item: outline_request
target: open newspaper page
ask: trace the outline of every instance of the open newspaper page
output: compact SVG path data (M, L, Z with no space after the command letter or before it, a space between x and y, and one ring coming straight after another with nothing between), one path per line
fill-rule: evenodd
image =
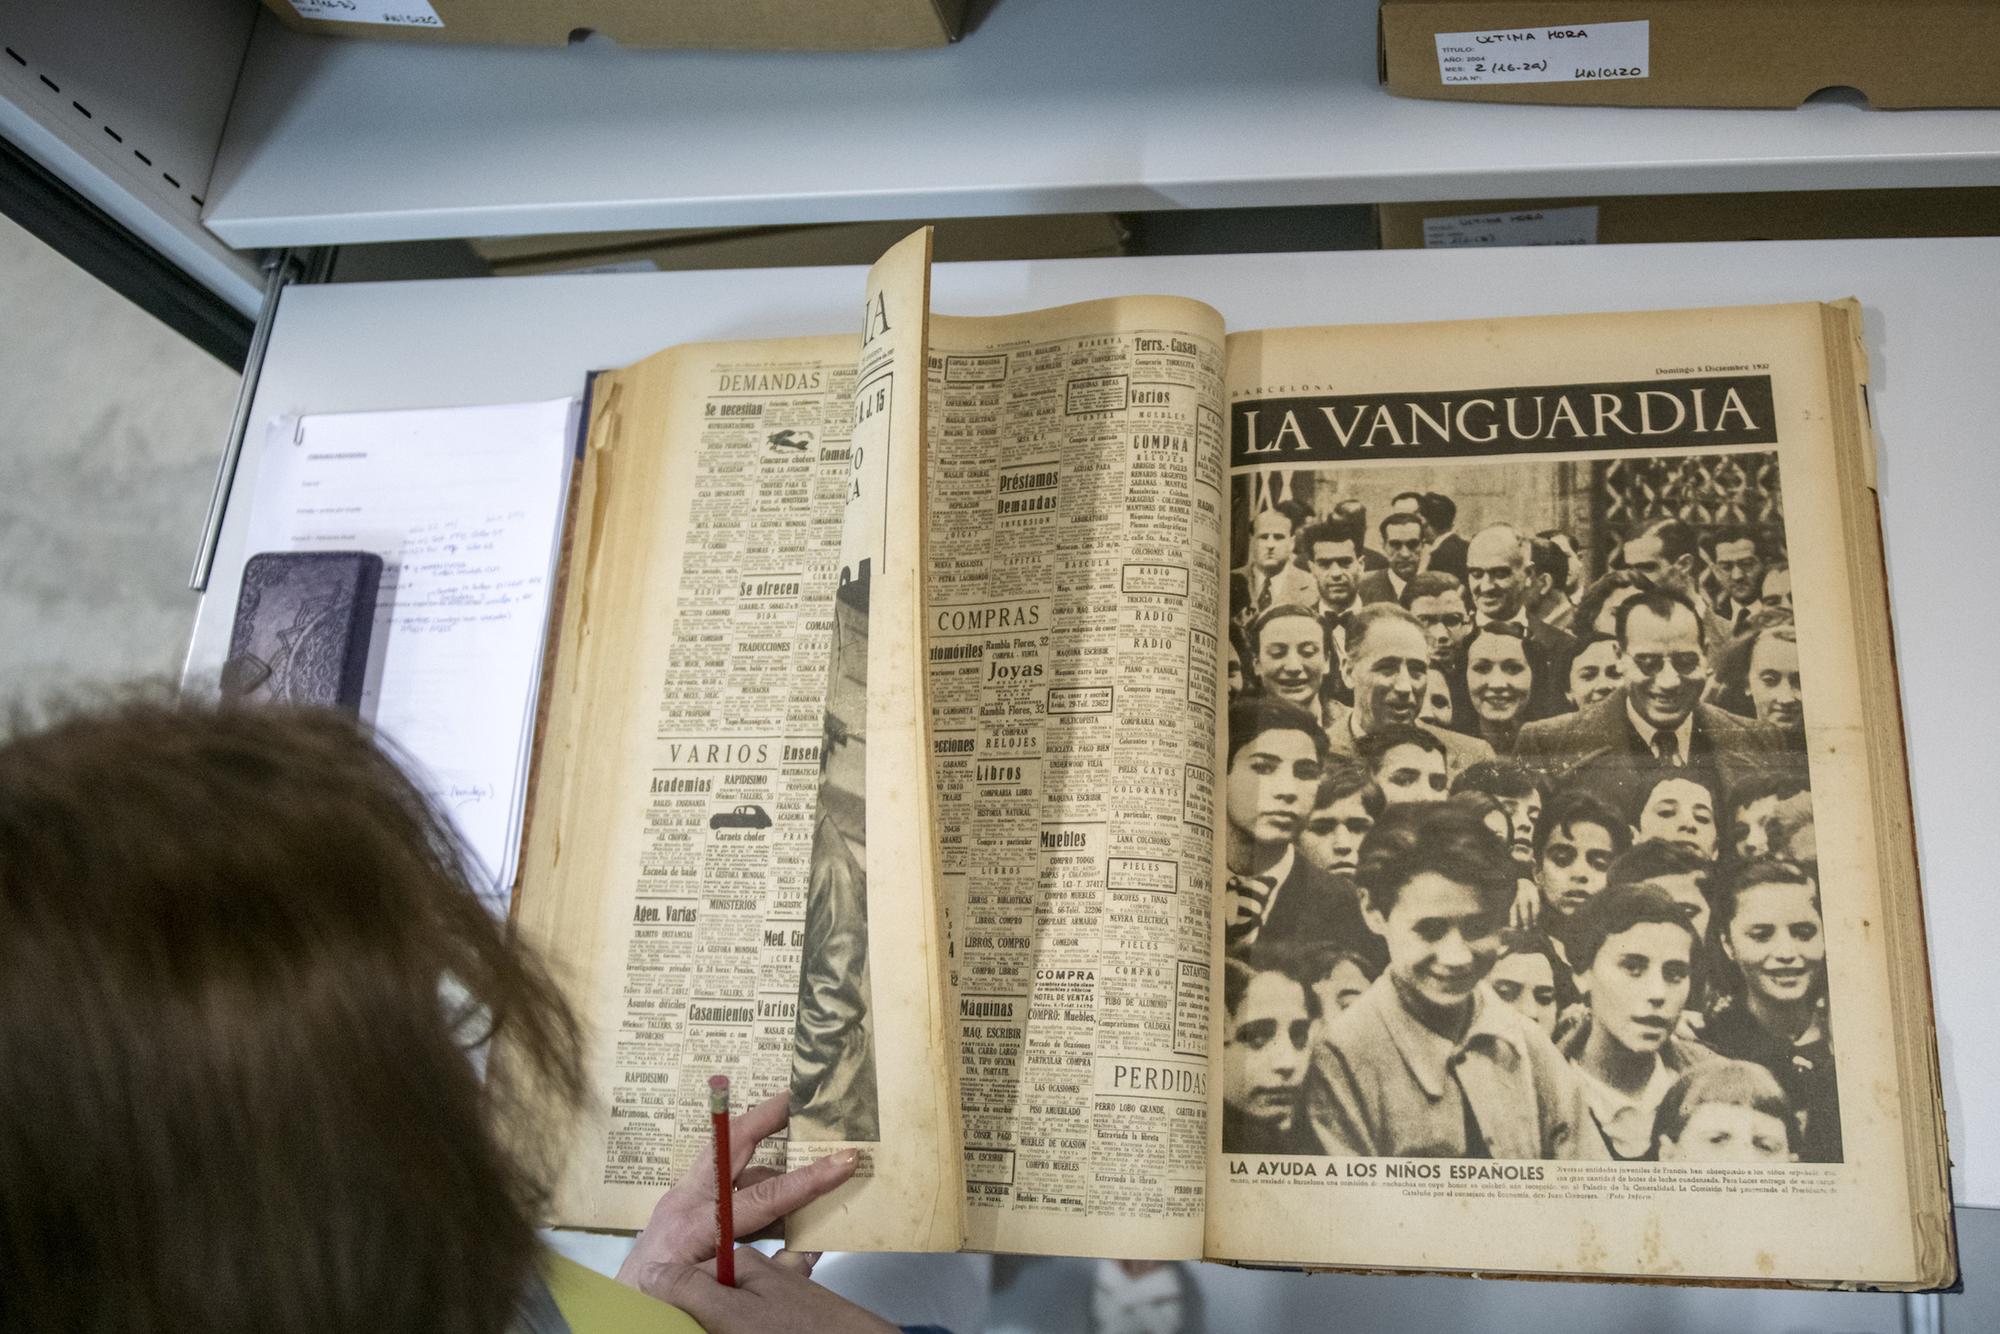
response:
M788 1219L787 1244L807 1250L957 1250L965 1240L961 1165L946 972L945 911L939 883L935 799L929 776L929 684L924 659L925 352L930 234L926 228L893 248L869 273L859 365L853 381L851 428L824 679L818 790L811 833L791 1084L790 1157L794 1165L849 1145L865 1150L856 1179Z
M1214 704L1219 692L1218 618L1224 505L1220 317L1197 302L1152 298L1108 301L1000 319L933 319L931 348L930 591L928 650L934 708L932 736L956 985L970 1246L986 1250L1163 1258L1199 1254L1205 1191Z
M710 1138L706 1077L728 1074L741 1104L788 1087L842 513L858 338L832 338L679 347L595 379L546 730L536 781L517 912L522 930L552 953L560 979L587 1022L590 1084L599 1097L578 1126L556 1203L555 1220L568 1226L640 1228L658 1197Z
M1922 957L1872 496L1872 445L1861 422L1849 308L1809 306L1244 333L1229 338L1232 702L1222 728L1226 885L1217 896L1216 1104L1206 1250L1215 1258L1322 1265L1905 1284L1950 1274L1937 1140Z

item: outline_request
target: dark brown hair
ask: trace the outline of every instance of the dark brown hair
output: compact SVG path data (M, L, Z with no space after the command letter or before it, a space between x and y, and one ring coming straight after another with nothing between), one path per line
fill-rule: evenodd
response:
M141 697L58 722L0 745L0 1329L169 1332L500 1331L509 1325L537 1250L540 1173L509 1153L524 1107L569 1108L582 1096L578 1027L547 976L472 893L462 846L390 758L353 722L335 714L188 705ZM515 1097L489 1092L474 1065L481 1040L505 1033Z

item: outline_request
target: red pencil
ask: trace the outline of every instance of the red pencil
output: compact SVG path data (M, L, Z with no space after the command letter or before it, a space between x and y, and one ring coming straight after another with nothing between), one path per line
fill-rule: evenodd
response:
M716 1173L716 1222L717 1230L716 1279L724 1286L734 1287L733 1174L731 1170L729 1095L728 1076L717 1074L709 1079L709 1102L713 1132Z

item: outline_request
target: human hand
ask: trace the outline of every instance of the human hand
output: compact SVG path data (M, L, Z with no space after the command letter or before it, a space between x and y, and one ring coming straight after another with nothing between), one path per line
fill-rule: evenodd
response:
M1517 893L1510 912L1510 925L1518 929L1529 930L1535 926L1541 904L1539 889L1533 878L1517 878Z
M652 1283L642 1290L692 1316L709 1334L897 1334L895 1326L811 1281L801 1273L746 1246L735 1251L736 1287L724 1287L714 1279L712 1261L699 1266L666 1264L654 1270Z
M732 1197L733 1220L737 1237L752 1236L795 1209L827 1193L853 1176L860 1158L857 1150L844 1150L788 1172L749 1163L760 1143L788 1123L788 1096L780 1092L731 1119L731 1177L736 1186ZM618 1281L652 1294L662 1267L696 1265L716 1255L716 1177L712 1144L692 1162L679 1181L659 1199L643 1232L617 1273Z

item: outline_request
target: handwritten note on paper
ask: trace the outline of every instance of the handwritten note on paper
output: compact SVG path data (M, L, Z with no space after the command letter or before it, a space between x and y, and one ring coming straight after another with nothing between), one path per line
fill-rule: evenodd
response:
M1648 78L1650 70L1650 22L1640 20L1434 34L1441 83L1452 85L1567 82Z
M1599 208L1593 204L1542 209L1514 210L1499 213L1428 216L1423 219L1424 245L1426 249L1451 248L1596 244L1598 231Z
M451 814L480 867L495 910L503 913L518 851L534 710L574 431L575 399L518 405L305 416L275 423L261 455L246 551L366 550L382 555L385 566L360 712L412 762L413 775Z

